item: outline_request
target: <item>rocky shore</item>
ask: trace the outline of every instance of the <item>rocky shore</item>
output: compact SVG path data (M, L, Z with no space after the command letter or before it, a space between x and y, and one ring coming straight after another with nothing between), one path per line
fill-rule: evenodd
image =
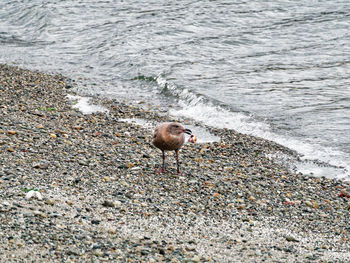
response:
M296 153L273 142L237 133L233 130L209 128L192 120L177 120L187 125L204 128L220 138L219 142L187 144L179 151L183 174L177 175L174 154L167 154L167 173L159 174L155 171L161 166L161 152L151 145L152 130L147 127L124 121L133 118L142 119L154 124L178 119L135 105L101 99L98 103L107 108L109 113L84 114L74 108L75 101L68 98L69 94L74 95L74 84L62 76L30 71L7 65L0 65L0 262L350 262L350 185L343 181L292 173L288 167L267 156L282 154L296 157Z

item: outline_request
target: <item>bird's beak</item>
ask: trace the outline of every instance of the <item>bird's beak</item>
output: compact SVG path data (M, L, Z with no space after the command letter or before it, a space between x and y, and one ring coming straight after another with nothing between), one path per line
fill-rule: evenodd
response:
M193 134L191 133L193 132L189 129L184 129L183 132L189 135Z

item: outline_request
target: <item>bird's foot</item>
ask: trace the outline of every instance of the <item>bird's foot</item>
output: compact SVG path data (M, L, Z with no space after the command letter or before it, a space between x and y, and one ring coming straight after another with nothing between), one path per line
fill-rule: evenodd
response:
M184 176L185 174L183 172L177 171L176 174L180 176Z
M158 174L163 173L167 172L166 171L165 168L161 168L163 169L156 169L156 171Z

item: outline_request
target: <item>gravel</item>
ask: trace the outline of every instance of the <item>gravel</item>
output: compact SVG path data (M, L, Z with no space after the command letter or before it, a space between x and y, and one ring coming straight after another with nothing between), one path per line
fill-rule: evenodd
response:
M238 133L233 130L213 128L189 119L179 119L139 105L133 105L115 100L93 99L96 105L105 107L108 111L84 114L74 107L75 102L67 96L75 96L74 82L60 75L52 75L30 71L7 65L0 66L0 262L231 262L350 262L350 243L349 238L350 186L347 182L323 177L319 178L292 172L288 165L270 157L281 154L298 159L298 154L274 142ZM186 144L180 151L182 174L176 174L175 154L167 153L167 172L161 175L155 171L161 166L161 152L151 145L152 127L162 121L176 121L206 130L221 139L217 142ZM124 119L141 119L153 125L147 126L124 121Z

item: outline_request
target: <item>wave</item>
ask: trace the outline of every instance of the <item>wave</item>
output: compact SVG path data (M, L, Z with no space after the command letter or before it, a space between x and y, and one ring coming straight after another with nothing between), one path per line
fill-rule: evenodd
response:
M271 125L266 121L257 120L253 115L243 112L237 111L224 104L200 94L194 92L186 88L179 87L168 81L163 76L157 76L156 81L161 90L161 94L173 98L177 100L178 107L169 109L170 115L188 117L204 123L212 127L233 129L238 132L245 134L263 138L280 144L298 152L301 155L300 162L294 164L297 171L302 173L341 179L349 179L350 164L350 158L349 154L335 148L329 147L325 147L309 138L299 138L281 130L275 131Z

